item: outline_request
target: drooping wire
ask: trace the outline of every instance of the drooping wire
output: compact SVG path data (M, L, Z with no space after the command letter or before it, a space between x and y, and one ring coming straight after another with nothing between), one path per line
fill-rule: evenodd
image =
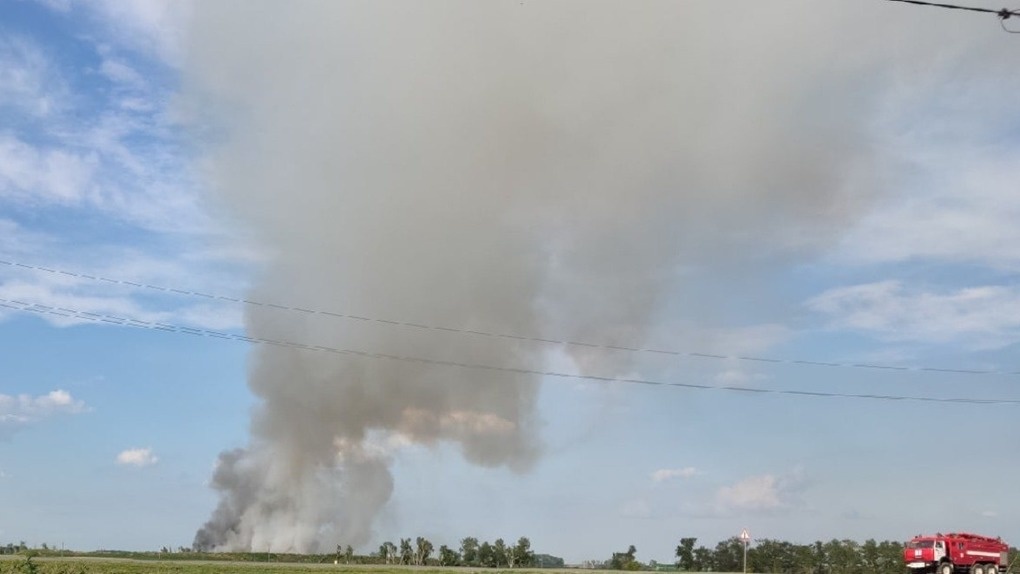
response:
M1020 406L1020 399L981 399L958 397L944 397L874 394L863 394L746 387L728 385L724 386L661 380L601 376L443 360L307 344L285 340L271 339L182 326L166 323L76 310L64 307L55 307L0 298L0 307L13 310L136 328L207 337L314 352L322 352L368 359L395 361L444 367L593 382L597 383L624 384L683 389L732 392L750 394L795 396L821 398L863 399L868 400L987 405L1009 405Z
M1020 10L1011 10L1004 8L998 10L976 7L925 1L921 0L888 0L890 1L906 3L918 5L975 12L996 14L999 18L1001 27L1007 32L1012 33L1020 33L1020 30L1011 30L1005 26L1005 20L1015 16L1020 16Z
M978 375L1020 375L1019 370L944 368L924 366L904 366L849 362L833 362L798 359L790 359L716 353L625 346L533 336L461 328L412 322L333 311L313 309L270 302L239 298L165 286L155 285L34 265L0 258L0 264L25 269L79 278L98 282L152 290L175 295L197 297L309 315L319 315L331 318L348 320L427 331L436 331L465 335L588 349L670 356L763 363L841 368Z

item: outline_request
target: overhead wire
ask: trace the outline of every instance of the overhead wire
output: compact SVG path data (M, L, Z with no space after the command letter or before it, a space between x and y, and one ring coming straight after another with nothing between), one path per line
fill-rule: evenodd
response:
M1020 16L1020 10L1012 10L1004 8L998 10L978 7L925 1L921 0L888 0L895 2L907 3L917 5L966 11L995 14L999 17L1000 25L1006 32L1013 33L1020 33L1020 30L1011 30L1005 26L1005 21L1014 16Z
M746 355L606 344L463 328L384 318L248 299L107 277L30 264L9 259L0 259L0 265L61 275L98 282L151 290L179 296L188 296L311 315L427 331L435 331L482 337L578 348L667 356L747 362L837 368L977 375L999 375L1018 376L1020 372L1000 369L976 369L880 364L860 362L836 362L800 359L765 357Z
M736 393L868 400L987 405L1020 405L1020 399L994 398L984 399L960 397L942 397L860 393L846 393L789 389L776 389L727 385L719 386L706 384L623 377L612 377L455 361L308 344L288 340L272 339L177 325L167 323L71 309L0 298L0 307L14 310L130 327L221 339L314 352L322 352L376 360L395 361L445 367L603 383L638 385L682 389L732 392Z

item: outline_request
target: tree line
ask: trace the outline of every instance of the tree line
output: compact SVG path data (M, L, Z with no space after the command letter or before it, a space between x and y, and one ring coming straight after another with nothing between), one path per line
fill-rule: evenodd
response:
M848 539L840 540L834 539L827 542L817 541L810 544L797 544L778 540L762 539L747 547L747 571L766 574L902 574L904 570L903 551L905 545L901 542L869 539L862 543ZM695 547L697 538L681 538L675 552L677 570L692 572L739 572L743 570L744 544L739 538L733 537L718 543L711 549L701 546ZM1010 548L1011 563L1017 556L1017 548Z
M480 542L476 537L467 537L462 540L458 549L451 548L444 544L440 546L437 553L432 542L422 537L417 537L412 544L411 538L399 539L399 546L389 541L382 543L373 557L386 564L457 566L465 566L499 568L515 568L535 566L535 555L531 548L530 540L526 537L520 537L515 545L509 546L501 537L490 543L486 541ZM353 558L349 545L345 554L349 562ZM340 551L338 546L338 560Z
M902 574L904 568L903 555L904 543L891 541L878 542L871 538L862 543L847 539L841 540L819 541L809 544L797 544L778 540L762 539L747 548L747 568L749 572L787 574ZM701 546L695 547L697 538L681 538L676 550L677 566L679 570L696 572L707 571L735 572L743 570L744 544L739 538L733 537L718 543L711 549Z
M480 568L563 568L563 558L533 552L528 537L522 537L512 546L500 538L490 543L471 536L462 539L456 549L442 544L437 550L431 541L420 536L381 543L376 552L365 555L356 555L352 546L337 545L335 554L206 553L181 547L174 559L186 559L291 562L332 562L348 564L376 564L422 566L462 566ZM764 574L903 574L903 542L867 540L862 543L848 539L800 544L771 539L760 539L747 547L747 571ZM644 563L638 560L636 547L632 544L624 552L613 552L608 559L587 561L581 567L627 571L738 572L743 571L744 545L738 537L732 537L709 547L699 545L696 537L683 537L675 547L675 563L658 564L653 560ZM0 546L0 554L17 554L136 557L165 559L174 551L165 547L158 553L104 551L86 552L64 551L45 544L35 549L21 541ZM1010 548L1010 564L1018 563L1018 549Z

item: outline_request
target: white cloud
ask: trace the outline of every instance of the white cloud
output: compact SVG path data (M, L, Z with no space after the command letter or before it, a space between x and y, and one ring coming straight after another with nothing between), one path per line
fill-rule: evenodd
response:
M36 118L49 116L64 106L68 91L46 56L38 46L29 40L15 35L5 35L0 38L0 107L11 106Z
M25 263L38 263L57 272L32 271L21 267L0 265L0 299L69 310L62 316L50 313L38 313L39 317L54 325L97 324L81 314L93 314L154 323L159 322L188 327L218 331L234 330L243 327L243 310L237 303L137 287L146 284L227 296L239 296L239 286L230 284L231 274L229 268L214 269L215 262L193 261L186 253L183 260L119 249L112 250L94 249L87 255L104 262L89 268L87 260L72 263L30 256L25 258ZM96 280L69 274L79 271L85 274L130 282L136 285ZM182 282L181 277L187 277L190 281ZM14 310L4 309L6 315ZM0 219L0 232L4 228Z
M765 512L778 510L791 506L798 491L803 485L803 471L798 469L791 473L784 475L766 474L751 476L745 478L732 485L719 488L716 494L717 508L723 513L735 511L754 512Z
M685 468L671 469L661 469L654 471L651 475L651 479L657 483L679 478L690 478L701 473L694 467L683 467Z
M832 289L809 300L806 304L811 310L830 316L830 327L873 333L883 340L934 343L959 343L975 348L998 348L1020 341L1020 288L1009 286L988 286L970 287L944 293L939 293L907 289L900 281L884 281Z
M184 54L183 50L187 24L193 9L191 0L102 0L100 1L80 2L79 5L92 11L108 29L117 42L123 47L149 54L172 66L180 66Z
M743 510L770 510L782 506L778 484L778 480L776 476L770 474L749 477L731 486L720 487L716 498L722 507Z
M45 203L74 204L82 200L90 189L97 167L97 157L92 154L79 155L66 148L40 148L32 146L12 135L0 133L0 198L5 197Z
M84 402L76 399L66 391L58 389L44 395L32 396L27 394L15 395L0 394L0 438L8 438L17 431L29 425L34 424L44 419L59 415L78 414L89 410Z
M116 458L117 464L128 466L142 467L154 465L159 461L158 457L153 453L151 448L132 448L123 451L118 454Z
M869 264L928 259L1013 269L1020 265L1020 230L1014 223L1020 216L1020 197L1015 192L1015 183L1012 172L1016 155L1020 149L1015 148L1002 153L1009 156L994 161L974 160L967 166L961 150L941 160L942 166L924 166L919 169L931 174L934 188L925 186L924 192L895 198L880 206L845 237L838 255L852 262ZM959 173L944 172L950 166Z
M991 510L986 510L981 512L981 516L990 518L999 516L998 512Z
M175 89L152 64L137 53L134 38L156 52L175 52L170 39L179 35L189 9L187 2L77 2L50 7L64 13L68 7L100 20L100 27L109 26L124 45L96 45L101 62L97 70L88 70L110 81L112 86L71 93L63 79L76 71L62 68L31 40L12 35L0 38L0 112L12 107L14 122L5 122L0 135L0 199L25 203L32 207L48 204L98 210L100 214L150 230L187 234L208 233L213 226L200 201L198 186L188 159L182 151L183 129L168 110Z
M111 58L104 58L100 68L100 73L112 82L135 88L144 86L145 82L138 72L126 63L122 61Z
M1020 81L1014 77L960 73L971 66L959 60L954 66L948 52L943 52L942 65L923 66L906 72L913 77L889 85L876 116L870 123L875 135L874 144L885 161L867 166L877 173L875 186L884 189L883 198L845 235L837 249L837 259L864 264L924 260L938 260L1014 268L1020 265L1020 229L1015 223L1020 215L1020 195L1016 194L1015 167L1020 144L1015 135L1015 120L1004 120L1004 114L1012 116L1013 96L1020 88Z

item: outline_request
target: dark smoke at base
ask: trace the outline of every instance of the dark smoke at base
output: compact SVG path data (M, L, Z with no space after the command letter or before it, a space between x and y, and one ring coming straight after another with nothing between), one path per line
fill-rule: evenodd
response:
M835 3L823 12L806 0L786 4L781 14L762 3L745 3L736 19L716 2L562 0L551 2L484 1L255 3L219 1L196 4L186 88L187 106L227 136L207 164L217 199L252 232L268 259L250 298L417 323L632 346L647 338L666 302L675 314L710 315L720 302L683 299L685 273L717 267L741 270L740 281L753 283L755 271L789 254L818 251L833 241L879 190L883 171L873 161L865 117L873 102L848 88L873 73L864 56L843 60L837 33L865 20L853 2ZM254 352L249 384L260 405L253 414L250 445L221 455L212 483L221 501L194 541L199 548L303 553L342 539L356 545L371 539L373 521L395 487L388 465L399 445L453 442L469 462L525 472L541 453L534 411L539 381L532 377L440 368L264 346ZM247 319L249 336L300 343L509 367L541 365L549 351L541 346L251 307ZM573 350L570 357L586 372L608 375L633 371L633 356Z
M314 552L319 549L319 541L329 535L320 525L329 525L338 533L357 533L361 524L368 523L388 499L394 485L385 460L369 458L355 462L333 466L327 463L306 477L300 477L295 484L292 479L277 489L267 483L264 472L272 474L280 471L272 463L254 462L258 457L242 448L222 453L212 481L213 487L221 493L221 502L210 519L196 534L193 547L201 551L228 548L263 549L268 550ZM350 512L354 505L340 506L341 501L355 495L360 499L356 507L365 515ZM267 532L287 532L284 536L267 536ZM353 542L363 543L365 535L361 536Z

